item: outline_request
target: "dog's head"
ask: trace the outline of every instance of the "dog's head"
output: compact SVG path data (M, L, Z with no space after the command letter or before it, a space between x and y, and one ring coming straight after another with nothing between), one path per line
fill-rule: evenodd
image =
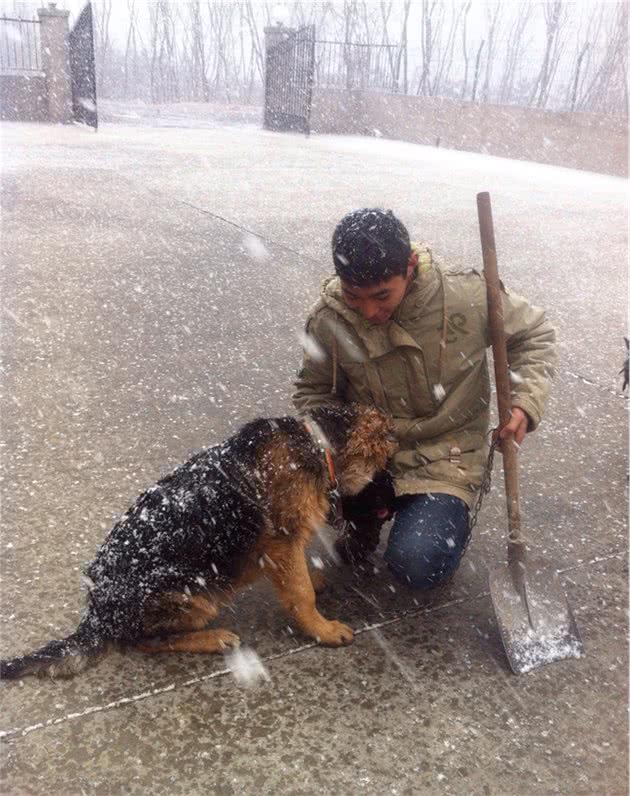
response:
M388 460L394 455L398 448L391 419L377 409L356 404L323 407L315 411L313 416L325 434L332 453L341 495L357 495L374 477L376 473L384 469Z

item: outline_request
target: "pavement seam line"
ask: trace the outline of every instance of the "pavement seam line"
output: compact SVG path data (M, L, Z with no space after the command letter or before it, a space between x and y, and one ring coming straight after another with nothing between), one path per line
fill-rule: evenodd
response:
M580 563L561 569L556 570L559 575L584 568L584 567L594 565L616 558L624 557L628 560L630 550L626 549L624 550L620 550L614 553L604 556L595 557L594 559Z
M107 704L88 707L81 711L72 713L22 728L16 728L0 731L0 740L26 736L30 733L90 715L104 712L167 693L231 674L230 668L222 669L178 683L174 683L127 697L123 697ZM468 595L433 606L411 609L391 618L365 626L354 631L355 636L379 630L384 627L396 624L408 618L437 611L456 605L481 599L489 596L490 591L484 591L472 596ZM264 663L284 658L318 647L317 642L310 642L299 647L262 658ZM628 555L628 551L620 551L613 554L557 571L561 574L612 559Z
M302 259L307 259L316 264L320 264L320 261L307 254L298 251L282 243L273 240L253 230L243 226L224 217L192 203L182 199L177 199L176 201L214 219L224 222L239 230L255 236L266 243L274 247L282 249L296 255Z
M603 392L620 397L625 397L624 393L607 387L599 382L583 375L569 370L563 371L563 372L577 380L581 381L589 386L593 386Z
M319 260L305 253L296 250L284 244L263 235L252 229L245 227L218 214L210 211L198 205L183 199L175 199L175 201L212 218L223 222L243 232L253 235L271 246L285 250L297 256L302 259L307 259L316 264L321 264ZM597 381L583 375L568 370L563 372L572 377L609 394L624 398L624 393L615 390L605 386ZM166 198L163 193L154 189L148 189L153 193L159 194L162 198Z
M184 205L196 211L227 224L243 232L253 235L271 246L285 250L297 256L302 259L307 259L316 264L321 264L319 260L305 253L296 250L282 243L278 242L247 227L245 227L218 214L186 200L176 198L173 201ZM625 397L623 392L619 392L603 385L597 381L583 375L568 370L563 372L572 377L609 394L621 397ZM158 195L162 198L167 198L165 194L154 188L148 191Z
M105 712L125 705L134 703L152 697L222 677L231 673L230 668L225 668L178 683L174 683L127 697L123 697L110 703L88 707L81 711L72 713L22 728L15 728L0 731L0 741L16 737L24 737L32 732L61 724L73 720L97 713ZM414 609L383 621L365 626L354 631L354 636L397 623L408 617L423 613L429 613L467 601L475 600L488 596L489 592L483 592L472 597L467 596L426 608ZM291 656L319 646L317 642L313 641L295 648L261 658L264 663Z

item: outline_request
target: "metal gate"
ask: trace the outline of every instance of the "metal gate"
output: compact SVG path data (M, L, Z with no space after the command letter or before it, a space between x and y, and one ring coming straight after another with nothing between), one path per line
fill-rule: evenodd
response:
M315 26L307 26L289 34L286 38L267 50L265 81L265 102L264 127L271 130L296 131L308 134L310 130L310 122L314 68Z
M98 125L96 87L92 10L91 3L87 3L81 12L69 36L69 48L73 114L75 120L84 123L97 129Z

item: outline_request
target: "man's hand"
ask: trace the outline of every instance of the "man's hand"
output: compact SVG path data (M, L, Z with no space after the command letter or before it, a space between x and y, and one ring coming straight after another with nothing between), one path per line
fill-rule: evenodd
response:
M497 433L501 441L513 436L515 443L520 446L524 438L528 428L529 422L529 417L523 410L517 407L513 407L511 417L509 421L499 432L494 431L493 440L496 439ZM498 448L501 450L501 443Z

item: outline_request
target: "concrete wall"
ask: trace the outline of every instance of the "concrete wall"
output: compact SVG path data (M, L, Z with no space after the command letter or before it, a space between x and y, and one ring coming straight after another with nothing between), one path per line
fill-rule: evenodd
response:
M6 75L0 75L0 118L7 120L35 121L48 121L48 107L46 81L44 75L35 74L31 75L22 74Z
M565 113L513 106L484 105L444 99L315 88L313 92L311 126L312 132L341 134L380 135L387 138L557 165L622 176L627 176L628 146L628 120L618 117L579 113Z

